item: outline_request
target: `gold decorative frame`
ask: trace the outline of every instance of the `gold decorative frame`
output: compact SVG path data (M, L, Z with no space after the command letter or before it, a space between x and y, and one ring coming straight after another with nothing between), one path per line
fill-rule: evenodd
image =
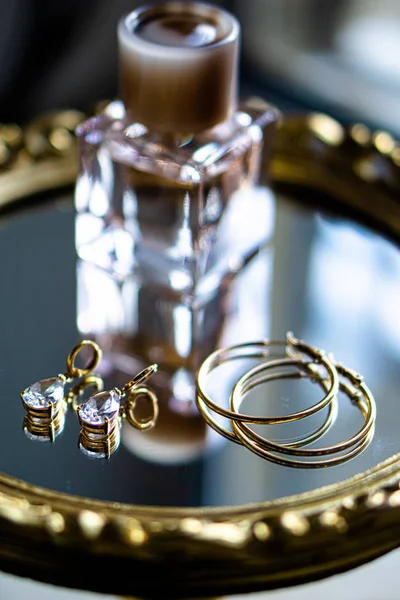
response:
M275 501L230 508L168 509L100 502L49 491L0 474L0 569L61 585L117 594L169 598L235 593L290 585L322 577L348 569L372 559L400 545L400 458L398 454L366 472L334 485ZM321 202L335 203L381 229L396 241L400 242L400 146L385 132L372 133L361 124L346 129L329 117L315 113L306 117L288 119L279 131L273 163L273 178L276 186L297 186L301 189L312 189L314 197L321 193ZM11 125L0 127L0 211L7 211L15 201L36 193L72 185L76 173L76 151L73 129L84 116L72 110L40 119L23 131Z

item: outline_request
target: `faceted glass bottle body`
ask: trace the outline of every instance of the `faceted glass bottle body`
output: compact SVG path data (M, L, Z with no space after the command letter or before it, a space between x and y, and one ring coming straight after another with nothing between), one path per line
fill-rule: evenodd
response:
M94 335L111 353L119 364L127 357L136 357L140 363L157 362L171 382L171 398L180 395L193 400L193 377L202 360L219 345L245 336L252 329L237 322L250 317L237 313L234 295L240 294L237 281L247 281L247 289L261 302L266 289L264 266L256 267L258 254L267 246L272 232L273 200L267 181L271 144L277 119L276 110L258 100L244 104L230 120L196 136L156 135L139 123L127 124L122 102L114 102L101 114L81 125L77 132L80 143L80 172L76 189L76 245L80 261L78 267L78 323L82 333ZM262 270L251 277L253 289L248 286L249 277L241 274L252 266ZM259 337L267 333L259 329L253 335Z
M269 233L268 215L270 198L264 198L262 177L266 174L270 151L268 139L276 122L276 110L258 102L248 104L229 121L195 137L161 136L149 133L142 124L126 124L123 106L119 101L109 105L105 112L81 125L76 133L80 139L81 159L80 173L76 190L76 206L77 210L76 241L79 256L119 276L132 275L136 278L174 292L202 297L217 287L227 273L234 271L267 241Z

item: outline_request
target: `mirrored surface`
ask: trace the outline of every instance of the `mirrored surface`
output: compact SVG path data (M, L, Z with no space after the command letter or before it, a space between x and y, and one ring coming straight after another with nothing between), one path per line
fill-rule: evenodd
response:
M1 311L0 386L3 430L0 439L0 471L54 490L111 501L168 506L232 505L271 499L316 488L359 473L399 451L397 402L400 384L400 252L392 242L353 221L302 205L288 195L271 198L271 236L269 245L235 277L229 293L208 308L216 327L203 332L204 354L223 344L269 337L282 339L288 329L312 344L333 353L338 360L363 374L376 399L378 410L376 433L368 449L352 461L330 469L296 470L271 463L226 440L207 427L190 400L194 382L183 368L161 370L153 385L160 398L160 418L154 430L142 433L123 423L119 447L108 460L90 457L79 448L79 425L76 413L69 409L53 442L26 430L20 392L35 381L64 371L67 353L83 337L95 337L106 350L102 368L106 389L123 384L148 360L163 358L162 348L139 351L140 337L137 326L126 318L137 301L145 302L153 319L151 298L138 294L134 282L113 282L92 265L77 263L74 239L74 212L71 194L15 211L0 221ZM279 415L306 407L320 399L322 391L308 380L271 383L246 397L243 409ZM338 422L316 446L334 443L353 435L363 423L359 412L342 396ZM245 360L233 370L222 369L210 383L210 390L225 402L227 389L250 365ZM306 433L320 424L326 412L311 422L287 425L278 430L265 428L272 439L285 439ZM184 351L188 318L184 306L174 306L176 343ZM172 377L174 394L166 393ZM222 312L223 307L224 326L218 327Z

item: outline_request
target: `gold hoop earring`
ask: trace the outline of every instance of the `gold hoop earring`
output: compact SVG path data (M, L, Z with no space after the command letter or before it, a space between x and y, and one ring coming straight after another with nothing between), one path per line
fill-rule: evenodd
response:
M274 361L274 370L278 368L278 372L269 373L264 375L264 381L272 381L280 379L294 379L307 378L319 384L325 392L329 386L328 382L319 373L314 370L314 364L299 360L296 365L299 370L288 370L288 366L284 359ZM329 404L327 414L322 424L313 432L299 437L293 440L283 440L278 443L290 447L302 447L308 445L324 436L330 429L337 419L338 411L338 402L336 396ZM242 445L240 438L236 435L235 431L230 432L223 427L212 414L206 405L202 403L202 415L206 422L216 431L225 437L227 433L232 434L232 441Z
M325 356L324 352L297 339L289 332L284 341L277 341L265 340L240 344L215 351L204 361L199 370L196 381L196 402L200 412L210 426L229 440L240 443L235 434L218 423L212 416L211 411L231 420L256 424L276 424L300 420L318 412L331 404L339 391L339 380L337 371L330 360ZM328 388L324 397L318 402L309 408L288 415L268 417L243 414L239 414L229 409L225 409L214 402L204 389L208 376L219 366L229 361L250 358L261 358L266 359L272 355L271 350L281 349L281 353L284 348L284 358L272 360L262 363L265 369L272 369L283 366L303 366L311 363L320 365L325 369L327 374ZM311 360L307 362L302 359L300 355L305 355Z
M231 426L233 431L243 445L260 456L268 460L282 465L300 468L320 468L342 464L360 454L371 443L374 433L376 414L376 405L372 394L360 375L351 370L344 367L338 363L334 363L336 370L346 381L340 380L339 387L361 411L365 422L362 428L353 436L347 440L324 448L307 449L290 446L284 443L274 442L268 440L254 431L245 423L237 419L231 419ZM240 409L240 405L248 391L267 381L266 365L259 365L243 375L233 389L230 399L230 407L233 412ZM353 449L335 458L325 459L318 461L302 461L276 456L280 454L305 457L324 456L341 453L350 448Z
M26 388L20 395L24 407L31 419L46 419L53 420L57 415L65 400L65 384L70 382L77 378L86 376L94 370L100 361L102 353L100 347L94 342L90 340L83 340L73 348L67 358L67 368L66 372L51 378L40 380ZM86 368L79 368L75 366L75 362L78 355L84 347L90 347L94 353Z

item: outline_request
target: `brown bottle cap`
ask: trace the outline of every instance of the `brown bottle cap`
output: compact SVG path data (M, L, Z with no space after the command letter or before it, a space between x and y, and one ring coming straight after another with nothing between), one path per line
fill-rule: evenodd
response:
M173 1L138 9L121 20L118 30L122 87L122 98L125 104L129 121L143 123L148 129L160 132L193 133L207 129L227 119L236 110L237 92L237 66L240 29L238 22L231 14L214 6L197 2Z

